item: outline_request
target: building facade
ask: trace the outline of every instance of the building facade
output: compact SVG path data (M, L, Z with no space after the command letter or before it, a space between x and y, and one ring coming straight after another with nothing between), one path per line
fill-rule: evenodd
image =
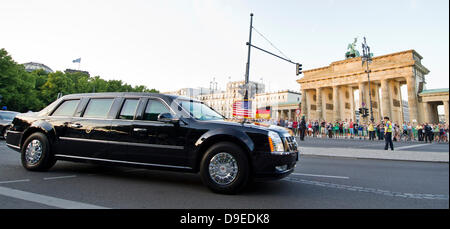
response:
M401 123L405 121L416 123L435 119L435 115L430 115L435 111L435 106L429 104L436 100L448 107L448 90L446 96L430 96L426 100L425 81L425 76L429 73L428 69L421 64L422 57L414 49L400 52L374 57L370 66L370 89L369 87L367 74L362 63L361 56L331 63L329 66L304 71L304 77L297 80L300 86L303 97L301 102L302 112L308 119L333 121L338 120L355 119L355 110L361 107L370 108L369 93L371 97L374 120L378 123L385 115L395 122ZM401 85L407 85L407 98L409 119L405 120L400 89ZM359 94L359 102L355 104L354 94L357 90ZM368 117L362 118L362 122L367 123ZM448 114L448 108L444 110Z
M291 119L295 118L295 112L301 100L299 92L290 91L288 90L276 92L265 93L265 84L250 81L249 83L254 89L254 93L253 98L250 99L252 103L252 117L256 117L256 110L259 108L263 108L270 107L271 112L270 117L273 119ZM195 98L203 102L227 118L233 118L233 106L234 102L243 100L242 88L245 83L244 81L235 81L227 83L226 90L216 90L212 91L204 88L202 89L184 88L176 91L168 92L162 92L165 94L170 94L188 97Z
M28 62L23 64L22 64L27 72L31 72L38 69L42 69L43 70L47 73L53 73L54 71L49 67L43 64L34 62Z
M253 101L253 110L255 111L259 108L270 107L270 115L272 119L297 119L296 111L299 107L300 109L301 93L288 90L284 90L286 91L273 92L257 94Z
M242 93L242 88L244 84L245 86L245 81L234 81L227 83L226 91L221 91L217 90L210 93L197 96L197 99L201 100L206 104L210 106L218 112L225 116L227 118L233 118L233 103L236 101L243 100L244 97ZM255 90L256 94L260 93L264 93L265 89L265 84L250 81L249 83Z
M197 98L199 95L210 94L210 89L199 87L201 88L183 88L175 91L167 92L162 92L162 94L168 94L182 96L192 98Z

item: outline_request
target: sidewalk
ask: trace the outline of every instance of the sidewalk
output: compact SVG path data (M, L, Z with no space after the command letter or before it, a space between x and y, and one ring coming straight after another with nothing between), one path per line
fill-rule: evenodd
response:
M347 148L336 148L314 147L300 147L300 159L302 155L324 156L335 157L344 157L351 158L372 159L395 160L411 161L432 162L442 162L449 163L449 152L439 152L407 151L403 150L399 151L384 150L364 149L351 150Z

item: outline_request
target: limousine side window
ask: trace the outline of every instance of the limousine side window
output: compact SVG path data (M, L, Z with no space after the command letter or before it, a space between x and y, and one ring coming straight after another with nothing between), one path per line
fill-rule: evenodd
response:
M138 99L126 99L121 110L119 117L119 119L133 120L135 114L139 101Z
M80 100L66 100L53 112L52 116L72 116L74 113L77 107Z
M161 101L155 100L150 99L148 102L147 107L146 107L143 119L145 120L152 121L157 121L158 115L162 113L170 113L169 109L164 105Z
M83 117L92 118L107 118L108 113L114 100L115 99L109 98L102 98L100 99L91 99L88 104L84 113Z

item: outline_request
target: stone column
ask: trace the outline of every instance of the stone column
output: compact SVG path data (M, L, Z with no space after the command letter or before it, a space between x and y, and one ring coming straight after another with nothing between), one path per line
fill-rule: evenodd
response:
M333 122L341 119L340 114L340 101L339 90L339 86L333 86L333 116L334 120L332 120Z
M389 81L386 79L382 79L381 82L381 86L382 100L381 98L382 106L382 113L381 118L383 118L386 116L387 116L392 120L390 101L391 97L389 87Z
M424 118L423 122L430 123L431 123L431 113L430 104L428 102L424 102L422 103Z
M364 82L360 82L358 86L359 90L359 102L358 107L361 108L362 106L363 101L365 104L366 99L365 90L366 90L365 88L365 84Z
M354 95L353 86L349 86L348 88L349 88L350 97L351 117L353 122L355 122L356 121L355 112L356 109L354 99Z
M316 89L316 106L317 118L319 121L320 123L320 120L323 120L323 114L322 97L322 87L321 89L320 87Z
M431 104L431 122L435 124L439 123L439 118L437 105L438 104L435 103Z
M407 85L408 96L408 100L409 112L410 121L412 124L414 119L415 120L418 122L422 121L420 120L419 119L418 104L418 100L416 92L416 83L415 76L413 75L406 77Z
M306 90L302 90L301 95L302 96L301 99L301 116L303 116L307 117L307 94Z
M446 124L449 124L449 101L447 100L448 101L443 101L444 106L445 120Z

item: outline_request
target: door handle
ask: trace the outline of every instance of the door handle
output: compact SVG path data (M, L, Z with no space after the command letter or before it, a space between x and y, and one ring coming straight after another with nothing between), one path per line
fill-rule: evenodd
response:
M133 131L138 132L145 132L148 130L145 128L134 128Z
M77 123L73 124L71 124L70 127L75 128L80 128L83 126L81 124Z

